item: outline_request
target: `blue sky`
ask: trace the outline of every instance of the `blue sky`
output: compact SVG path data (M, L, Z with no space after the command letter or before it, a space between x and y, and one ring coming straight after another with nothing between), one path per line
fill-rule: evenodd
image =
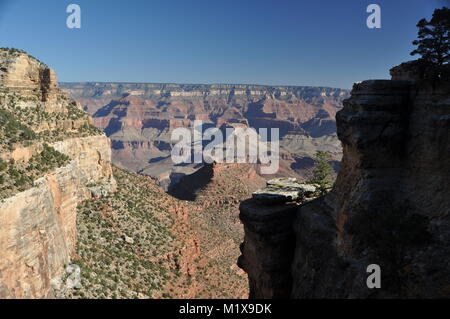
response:
M281 85L305 85L350 88L353 82L368 79L389 78L388 68L410 59L411 43L417 35L416 23L423 17L430 17L435 8L450 4L450 0L289 0L266 1L242 0L73 0L0 0L0 46L22 48L54 68L62 81L174 82L179 83L239 83ZM82 28L78 30L66 28L66 7L71 3L80 4L82 11ZM372 3L380 4L382 11L382 29L368 29L366 7Z

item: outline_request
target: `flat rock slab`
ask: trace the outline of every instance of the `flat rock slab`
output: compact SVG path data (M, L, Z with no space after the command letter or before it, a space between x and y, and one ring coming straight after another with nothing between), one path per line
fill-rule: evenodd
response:
M272 189L268 187L257 191L252 194L252 197L257 200L265 203L272 204L289 202L297 200L299 197L299 192L295 190Z
M296 201L313 196L317 189L317 187L313 185L300 183L294 178L278 178L267 181L267 187L263 189L257 191L252 194L253 198L263 203L270 204L276 204L289 202Z

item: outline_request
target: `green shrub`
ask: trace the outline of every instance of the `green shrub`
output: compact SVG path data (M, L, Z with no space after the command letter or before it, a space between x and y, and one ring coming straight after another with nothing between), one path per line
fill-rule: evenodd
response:
M0 171L2 171L6 170L8 166L6 162L2 159L0 157Z
M27 140L31 140L36 138L36 134L28 127L20 123L13 114L8 111L0 109L0 124L1 132L4 136L8 144L19 142Z

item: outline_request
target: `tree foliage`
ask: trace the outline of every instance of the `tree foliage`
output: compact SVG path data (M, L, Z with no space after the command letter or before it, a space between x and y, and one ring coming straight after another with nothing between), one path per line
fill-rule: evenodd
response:
M332 160L331 155L327 152L318 151L315 155L315 165L313 173L313 177L309 182L319 185L321 193L324 194L329 191L332 187L334 183L333 176L333 170L332 166L330 162Z
M450 9L446 7L435 10L431 19L429 22L425 19L420 20L417 26L419 28L417 40L413 41L413 44L418 47L410 54L414 55L418 54L422 56L422 59L432 64L441 65L450 62Z

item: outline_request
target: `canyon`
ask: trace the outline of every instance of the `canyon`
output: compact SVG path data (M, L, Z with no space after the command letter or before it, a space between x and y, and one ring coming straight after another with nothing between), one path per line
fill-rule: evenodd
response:
M195 201L179 200L165 193L154 179L122 170L112 164L112 145L108 137L92 125L93 121L80 105L68 97L58 86L55 72L42 63L19 49L0 49L0 288L0 298L233 298L247 298L248 290L245 275L234 263L243 233L238 217L238 203L265 183L252 164L210 164L197 169L194 175L183 176L174 192L188 188ZM65 284L68 277L67 269L80 269L81 281L78 289L68 289ZM189 188L193 180L200 183L198 188Z
M55 73L48 66L20 50L0 48L0 298L389 298L442 298L450 295L450 254L449 185L450 165L444 159L449 156L450 67L431 68L419 61L412 61L391 69L392 80L370 80L355 84L352 91L325 88L236 85L214 85L77 83L57 85ZM260 176L258 164L240 163L203 163L199 165L174 165L170 160L170 132L177 127L191 127L194 120L202 120L211 127L279 127L281 134L281 171L274 176ZM329 152L336 163L342 158L334 188L323 197L314 185L303 182L310 174L314 153L320 150ZM81 287L67 290L60 285L67 277L67 265L80 267ZM370 289L366 283L368 266L376 264L381 268L381 289Z
M355 84L350 98L344 101L344 108L336 114L338 135L343 145L343 157L340 170L333 190L327 195L305 203L290 202L267 204L252 198L240 203L240 218L245 228L245 237L237 264L248 273L251 298L447 298L450 294L450 246L449 185L446 181L450 173L449 154L450 66L432 67L419 60L401 64L391 70L392 80L370 80ZM367 267L374 264L381 266L381 289L371 289L366 285Z
M190 280L194 287L186 296L178 292L175 296L217 298L247 298L248 286L242 271L233 262L239 257L239 245L244 235L239 219L239 203L265 184L266 179L281 176L295 176L302 180L311 178L315 152L320 151L329 152L336 170L341 156L341 146L336 134L335 115L341 109L343 100L349 96L348 90L314 87L297 87L242 85L141 84L137 83L61 83L62 88L88 112L92 115L94 125L105 132L112 142L112 162L120 168L153 178L159 186L176 199L185 201L189 207L190 213L183 215L191 230L187 242L195 242L199 250L195 254L195 258L188 257ZM280 169L275 175L262 175L259 164L217 163L174 164L170 153L175 142L170 140L172 132L178 128L193 129L195 121L203 121L203 130L214 127L223 131L227 128L278 128L280 132ZM174 285L174 291L180 291L179 286ZM195 271L199 266L202 271Z
M318 87L273 86L249 85L217 84L208 85L124 83L101 83L61 83L62 88L83 106L93 117L93 124L104 131L112 141L114 163L125 169L155 178L164 189L174 186L182 176L194 173L202 164L174 164L171 159L170 152L174 143L170 137L174 129L182 127L192 129L196 119L204 122L203 130L214 127L224 130L228 127L259 128L280 128L280 168L276 176L297 176L303 178L310 176L315 151L326 151L331 154L336 166L341 157L341 147L336 135L335 114L342 106L342 101L349 96L348 90Z

